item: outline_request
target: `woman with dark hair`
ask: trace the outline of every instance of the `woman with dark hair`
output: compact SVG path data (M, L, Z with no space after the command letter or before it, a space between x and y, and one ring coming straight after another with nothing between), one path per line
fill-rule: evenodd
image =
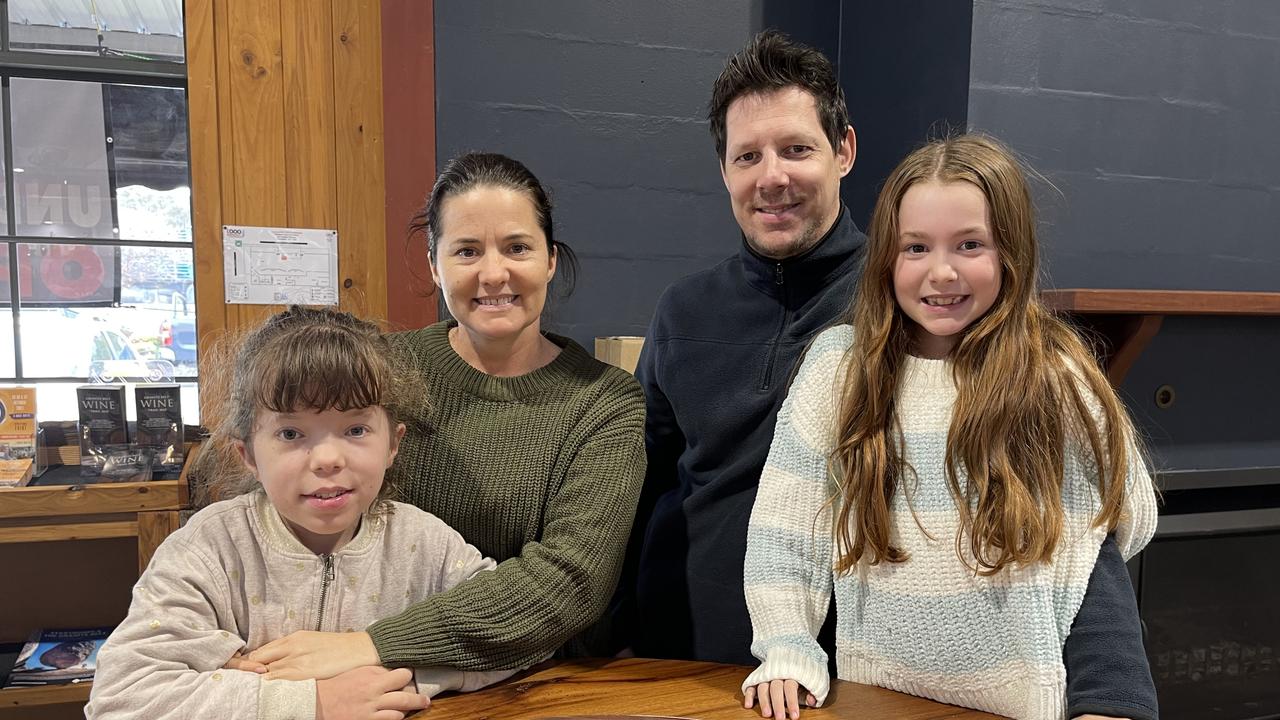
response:
M593 623L603 612L616 584L645 468L643 396L630 374L595 360L574 340L542 331L540 319L557 268L571 281L576 262L568 247L554 238L550 203L540 183L524 165L503 155L472 153L455 158L443 169L413 227L427 235L431 273L454 319L391 336L415 360L430 390L430 406L410 420L393 473L403 490L402 499L438 516L499 564L494 570L353 633L297 633L260 648L249 657L278 678L329 677L362 665L412 666L447 665L465 670L521 668L544 659Z

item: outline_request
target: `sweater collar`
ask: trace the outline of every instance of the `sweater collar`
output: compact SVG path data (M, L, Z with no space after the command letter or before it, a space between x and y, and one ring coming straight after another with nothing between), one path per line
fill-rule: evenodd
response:
M593 359L578 343L569 338L543 331L543 335L562 350L551 363L524 375L513 377L500 377L487 374L473 367L452 348L448 335L451 328L457 326L456 320L446 320L423 329L423 343L419 350L427 361L446 376L454 387L473 395L493 401L511 401L532 396L570 384L580 376L583 364Z
M847 208L842 204L840 213L835 223L815 246L801 255L780 260L763 257L755 252L743 236L739 255L748 283L758 290L770 296L780 297L787 290L794 298L796 291L806 295L815 288L826 286L838 275L847 272L860 255L865 239L852 220Z

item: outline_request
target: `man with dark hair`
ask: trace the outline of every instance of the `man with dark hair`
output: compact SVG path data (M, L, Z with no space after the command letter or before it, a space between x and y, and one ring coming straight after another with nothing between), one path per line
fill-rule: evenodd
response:
M742 578L747 525L781 405L793 371L810 339L838 318L852 298L865 239L840 201L839 184L855 162L855 137L834 69L821 53L766 30L730 59L713 87L709 118L722 174L743 239L738 253L718 265L675 282L660 298L635 372L646 393L648 468L611 629L637 655L755 665ZM1068 678L1068 706L1072 717L1091 712L1145 719L1154 718L1156 702L1138 626L1133 592L1115 540L1105 541L1077 618L1087 618L1091 634L1071 633L1064 651L1083 672ZM831 638L822 644L832 657Z
M851 299L864 239L840 201L838 185L854 164L855 138L833 66L821 53L765 31L729 60L714 86L709 116L723 178L744 239L737 254L716 266L678 281L660 298L636 371L648 398L646 434L649 466L628 560L635 575L636 636L632 647L637 654L751 664L751 631L742 582L747 524L779 409L795 366L808 341L837 317Z
M795 88L805 91L812 97L820 127L833 148L839 146L850 127L844 95L828 59L816 50L790 43L785 36L775 31L766 31L756 36L741 52L730 58L714 85L708 117L718 157L723 165L727 144L726 116L733 101L746 94L766 94L771 91Z

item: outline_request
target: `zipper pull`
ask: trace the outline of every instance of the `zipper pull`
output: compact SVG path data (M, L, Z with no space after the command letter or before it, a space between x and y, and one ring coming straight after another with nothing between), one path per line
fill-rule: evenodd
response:
M333 556L330 554L324 556L324 580L330 582L335 579L335 573Z
M782 263L778 262L775 266L775 284L780 285L784 285L783 268Z

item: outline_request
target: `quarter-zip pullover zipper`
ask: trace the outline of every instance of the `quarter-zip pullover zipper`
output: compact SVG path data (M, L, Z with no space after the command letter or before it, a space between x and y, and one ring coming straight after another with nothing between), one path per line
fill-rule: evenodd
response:
M333 554L326 554L322 556L324 566L318 616L317 615L316 631L321 631L330 584L335 578L334 559Z
M767 363L761 385L759 389L763 391L771 387L772 375L776 360L782 335L786 327L789 311L786 301L786 293L783 264L778 261L775 265L774 278L774 283L782 288L783 312Z

